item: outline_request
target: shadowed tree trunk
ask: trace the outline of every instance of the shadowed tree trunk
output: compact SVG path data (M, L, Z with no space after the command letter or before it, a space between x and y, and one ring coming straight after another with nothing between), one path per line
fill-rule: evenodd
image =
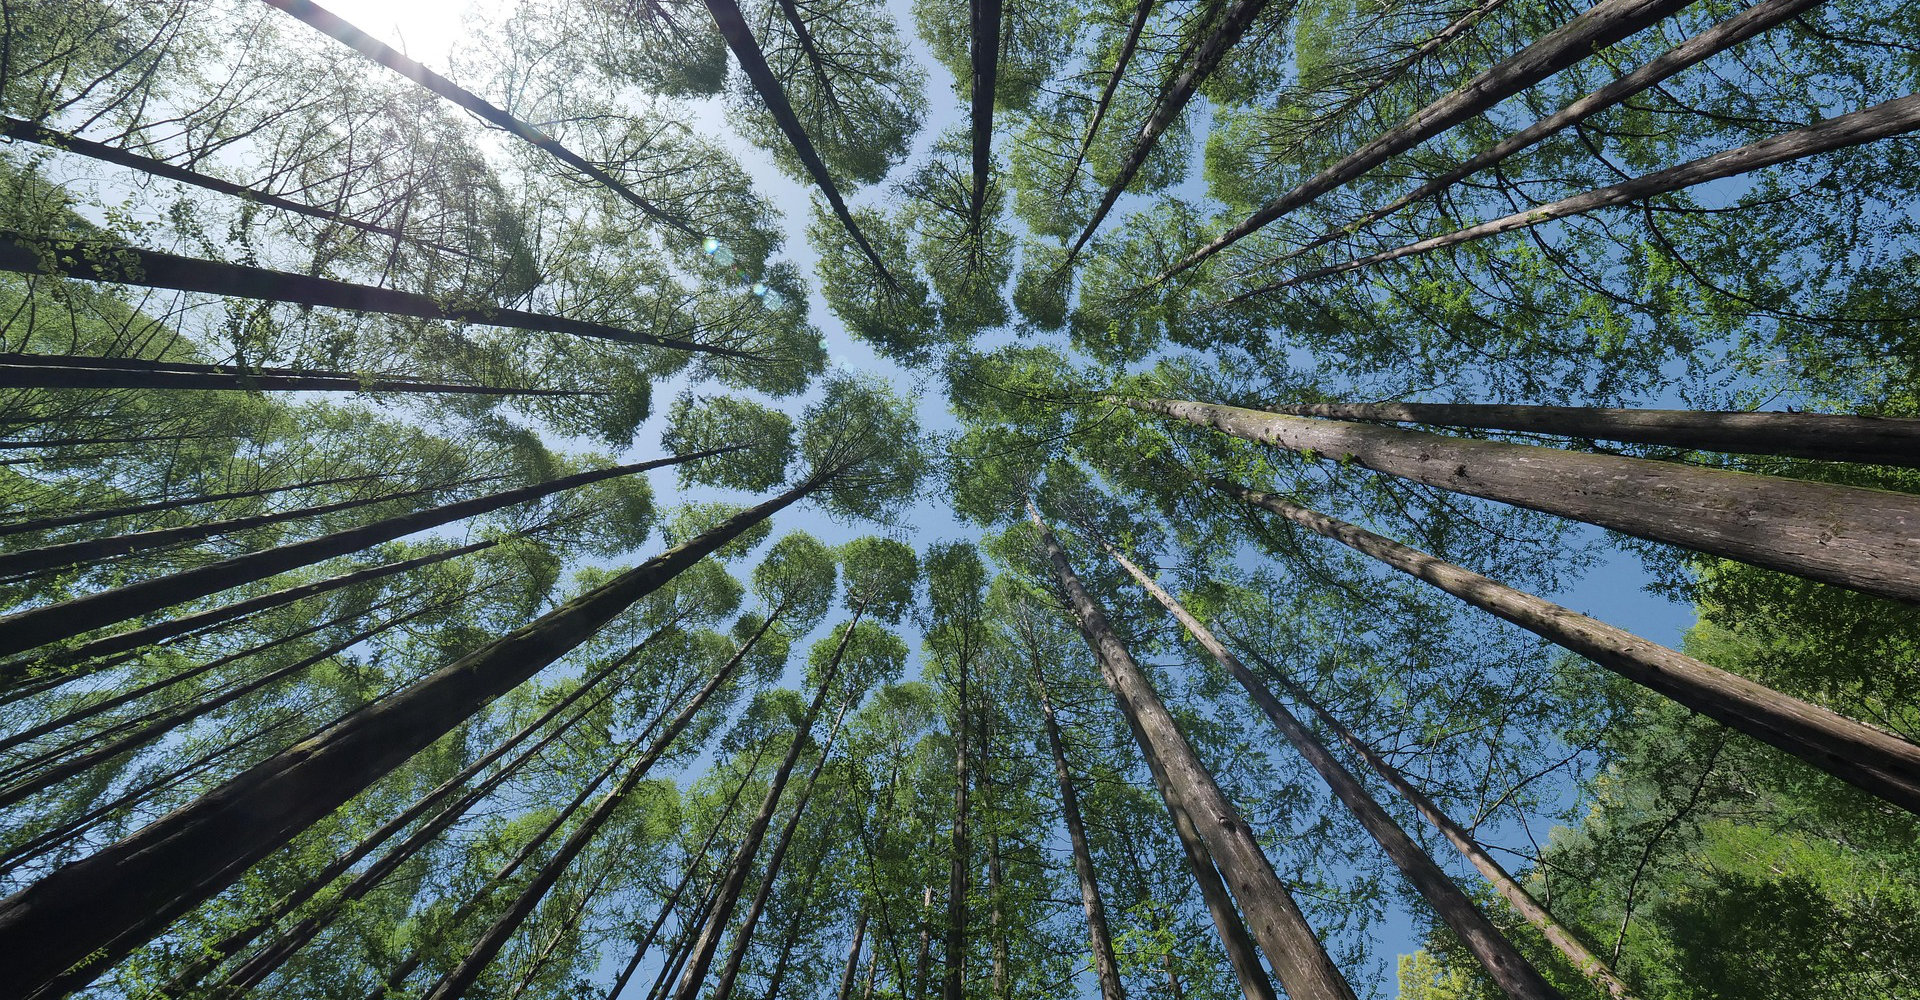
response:
M1385 403L1305 404L1269 407L1270 412L1345 420L1394 422L1466 427L1669 446L1724 453L1770 455L1920 468L1920 419L1797 412L1708 411L1490 404Z
M13 956L11 972L22 995L48 997L77 987L160 931L175 918L240 877L251 866L480 709L573 649L621 612L733 538L831 481L821 475L744 511L422 679L401 692L349 715L324 733L262 763L114 845L65 866L0 902L0 950Z
M557 142L543 131L462 88L450 80L369 35L310 0L264 0L268 4L287 13L446 100L537 147L595 180L662 224L691 235L701 236L683 220L659 208L604 170Z
M587 321L496 306L449 306L432 296L305 275L143 250L111 242L75 239L65 236L35 236L0 228L0 271L142 286L308 306L323 306L376 314L446 320L542 332L562 333L686 352L749 359L753 355L733 349L658 336Z
M989 937L991 960L990 1000L1006 1000L1009 957L1003 885L1004 875L997 821L986 825L989 920ZM990 718L984 718L980 726L979 779L987 815L993 818L995 806L991 780L992 727Z
M1440 193L1474 173L1487 168L1668 79L1683 70L1819 5L1824 0L1765 0L1696 35L1628 73L1595 90L1420 185L1417 189L1341 228L1329 232L1268 262L1269 266L1290 259L1366 227L1407 206Z
M1187 629L1191 636L1241 685L1258 708L1320 775L1410 883L1423 896L1468 951L1480 962L1493 982L1513 1000L1560 1000L1561 993L1551 986L1473 902L1379 804L1365 788L1238 658L1176 599L1110 543L1100 540L1101 546Z
M370 474L308 481L281 486L179 498L21 521L0 528L0 537L59 528L237 499L247 499L296 490L368 481L384 478L382 474Z
M1309 271L1238 294L1228 301L1235 302L1318 279L1576 215L1624 205L1653 196L1840 149L1856 146L1920 129L1920 95L1911 95L1629 180L1582 193L1439 236Z
M1030 659L1058 785L1064 823L1068 831L1089 937L1093 965L1103 1000L1125 1000L1125 992L1115 956L1104 904L1097 881L1089 843L1079 806L1078 795L1069 768L1062 736L1038 657L1033 655Z
M853 988L858 972L858 962L863 946L869 918L866 910L862 908L856 917L852 941L849 947L836 1000L851 1000Z
M1836 777L1910 811L1920 814L1920 746L1807 702L1786 695L1693 658L1368 531L1270 495L1227 482L1215 482L1221 491L1342 543L1538 635L1698 712L1791 754Z
M1144 412L1161 414L1319 459L1346 462L1430 486L1536 510L1885 597L1920 603L1920 495L1844 486L1529 445L1458 438L1376 425L1322 420L1191 401L1114 400Z
M1354 992L1333 964L1248 827L1175 725L1173 718L1072 569L1064 550L1029 502L1029 512L1055 576L1117 702L1142 743L1144 755L1165 769L1168 807L1188 814L1249 917L1250 930L1271 962L1290 1000L1354 1000Z
M954 730L954 815L949 843L949 875L946 930L944 940L944 973L942 983L942 1000L964 1000L964 957L966 952L967 900L972 859L969 835L969 784L968 753L971 734L969 723L970 650L963 649L958 659L957 707Z
M1602 49L1630 36L1689 6L1693 0L1602 0L1563 25L1408 117L1404 122L1270 201L1218 238L1189 255L1154 281L1163 281L1191 267L1255 231L1356 178L1393 157L1476 116Z
M609 396L605 391L525 388L435 382L400 376L375 376L343 371L208 364L124 358L47 354L0 353L0 389L91 389L380 392L476 394L520 396Z
M21 612L0 619L0 655L11 654L72 637L169 606L196 599L434 527L592 483L677 464L746 446L727 448L579 473L508 491L402 515L312 539L236 557L178 573Z
M798 904L793 917L783 938L780 951L761 1000L777 1000L790 964L792 954L803 931L806 914L812 912L816 884L823 865L815 864L810 870L798 893Z
M992 137L1003 14L1003 0L970 0L970 59L972 76L970 90L972 185L969 207L969 233L979 234L983 223L982 215L992 163Z
M1089 119L1087 126L1066 174L1065 179L1057 194L1063 198L1071 192L1080 168L1086 157L1136 50L1139 38L1154 6L1154 0L1139 0L1135 8L1128 31Z

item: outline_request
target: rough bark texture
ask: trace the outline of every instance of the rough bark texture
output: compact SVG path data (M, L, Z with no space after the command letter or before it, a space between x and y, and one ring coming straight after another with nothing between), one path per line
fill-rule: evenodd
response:
M431 296L292 273L136 249L121 244L25 234L0 228L0 270L203 293L300 305L333 307L378 314L447 320L543 332L563 333L680 351L740 358L751 356L741 351L648 334L592 322L508 308L448 306Z
M186 602L424 530L591 483L685 462L718 452L704 452L580 473L504 492L385 519L378 522L255 553L0 618L0 655L7 655L71 637L179 603Z
M1240 684L1259 709L1320 775L1396 866L1486 970L1491 980L1514 1000L1560 1000L1561 994L1546 981L1470 899L1380 805L1365 788L1229 649L1177 600L1121 552L1103 541L1102 546L1135 580L1180 621L1194 639Z
M1911 95L1693 161L1421 241L1301 273L1235 296L1231 302L1368 266L1436 250L1575 215L1628 204L1635 201L1778 164L1862 144L1920 129L1920 95Z
M1187 810L1248 917L1249 928L1272 964L1290 1000L1356 1000L1351 988L1333 964L1261 848L1250 829L1204 767L1152 687L1074 573L1064 550L1040 519L1037 509L1029 509L1054 573L1101 668L1102 676L1130 720L1136 718L1150 757L1156 757L1167 770L1168 783L1180 797L1167 805Z
M1385 403L1306 404L1270 407L1274 413L1346 420L1400 422L1547 434L1586 439L1662 445L1712 452L1770 455L1920 468L1920 419L1797 412L1706 411L1489 404Z
M1376 425L1323 420L1192 401L1129 400L1126 405L1217 429L1227 434L1324 459L1345 462L1439 488L1516 505L1881 596L1920 603L1920 496L1521 444L1464 439Z
M1920 747L1880 730L1768 688L1688 656L1366 530L1297 505L1276 496L1225 482L1215 483L1224 492L1340 542L1566 648L1696 711L1789 753L1837 777L1909 810L1920 814Z
M85 959L95 968L117 961L183 913L242 876L246 869L496 698L514 688L578 645L626 608L742 532L807 495L826 480L815 479L742 512L432 674L397 694L353 713L323 733L257 765L199 799L86 858L64 866L0 902L0 951L10 955L10 974L21 996L52 996L79 985L66 972Z
M1068 832L1088 930L1093 965L1103 1000L1125 1000L1125 993L1112 943L1112 937L1096 875L1076 789L1067 760L1063 738L1038 659L1031 660L1060 796L1063 820Z
M1401 124L1269 202L1220 237L1192 253L1158 279L1164 280L1189 268L1280 217L1353 180L1392 157L1493 108L1497 104L1591 55L1689 6L1693 0L1604 0L1417 112Z

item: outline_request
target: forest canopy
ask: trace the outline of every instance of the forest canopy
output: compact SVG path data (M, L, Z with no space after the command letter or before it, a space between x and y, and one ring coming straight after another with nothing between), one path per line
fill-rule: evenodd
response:
M1920 17L1895 0L1123 0L444 0L0 0L0 997L713 1000L1920 1000Z

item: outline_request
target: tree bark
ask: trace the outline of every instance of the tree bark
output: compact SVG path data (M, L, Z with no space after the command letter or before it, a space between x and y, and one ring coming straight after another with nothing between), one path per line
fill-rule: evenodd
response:
M968 747L971 737L969 722L969 651L963 649L958 659L958 701L954 730L954 815L949 842L949 878L944 950L944 972L942 984L942 1000L965 1000L963 975L968 915L969 876L972 862L969 834L969 794Z
M1166 768L1170 810L1187 812L1248 915L1251 932L1271 961L1290 1000L1355 1000L1353 991L1331 961L1243 819L1212 778L1146 678L1074 572L1064 550L1030 503L1028 511L1058 582L1122 712L1138 729L1146 756Z
M1239 683L1260 710L1322 778L1472 955L1479 961L1495 985L1515 1000L1561 1000L1562 994L1550 985L1486 916L1331 753L1214 634L1169 593L1115 547L1101 539L1100 544L1136 581L1185 627L1195 641Z
M863 907L856 917L852 942L849 948L836 1000L851 1000L852 993L858 970L858 962L863 944L869 916Z
M8 655L65 639L167 607L206 596L441 525L591 483L694 460L730 448L579 473L520 488L390 518L317 538L240 556L166 576L76 598L0 618L0 655Z
M305 275L143 250L112 242L51 235L36 236L0 228L0 270L217 295L308 306L323 306L376 314L444 320L541 332L562 333L679 351L752 360L747 352L633 331L588 321L495 306L448 306L431 296Z
M1612 968L1584 945L1573 931L1555 918L1464 829L1447 815L1400 772L1326 710L1309 692L1256 653L1254 658L1287 689L1291 697L1314 712L1330 730L1392 786L1462 854L1522 917L1535 927L1578 969L1613 1000L1632 1000L1631 991Z
M792 953L803 930L806 915L811 912L817 880L823 865L816 864L809 869L809 873L800 890L796 910L782 941L781 949L761 1000L776 1000L790 965Z
M1355 179L1393 157L1478 115L1602 49L1626 38L1689 6L1693 0L1602 0L1561 26L1410 116L1399 125L1262 206L1222 236L1199 248L1154 280L1158 283L1178 274L1264 226Z
M1858 111L1606 187L1598 188L1439 236L1308 271L1238 294L1228 301L1233 302L1380 263L1412 256L1559 219L1627 204L1645 198L1836 150L1860 145L1920 129L1920 95L1910 95Z
M171 499L27 520L0 527L0 537L65 527L238 499L247 499L296 490L367 481L384 478L380 473L306 481L289 485Z
M47 997L85 983L96 970L114 963L181 914L240 877L252 865L481 708L574 648L622 611L731 539L830 481L815 477L727 520L422 679L400 693L354 713L319 736L277 755L118 843L65 866L0 902L0 951L14 956L11 972L21 995Z
M1797 412L1705 411L1493 404L1385 403L1302 404L1267 408L1273 413L1358 421L1378 421L1481 428L1597 440L1663 445L1713 452L1768 455L1920 468L1920 419Z
M990 1000L1006 1000L1007 992L1009 958L1003 884L1004 875L997 823L989 822L986 827L989 924L991 959ZM981 740L979 778L983 794L982 798L989 817L994 817L995 806L991 782L991 723L983 719L980 729Z
M401 376L378 376L328 370L205 364L181 362L139 363L141 359L49 354L0 353L0 389L102 389L255 391L397 392L529 396L606 396L606 391L524 388L436 382Z
M1529 445L1458 438L1375 425L1321 420L1190 401L1120 401L1141 411L1175 417L1237 437L1328 460L1344 462L1447 490L1520 506L1896 600L1920 603L1920 496Z
M1059 197L1064 198L1071 192L1080 169L1130 62L1137 48L1139 38L1154 6L1154 0L1138 0L1127 33L1101 93L1090 116L1088 125L1066 173L1066 178L1058 192Z
M983 211L992 163L992 137L1003 12L1003 0L970 0L970 59L972 76L970 90L972 185L969 207L969 232L979 234L983 223Z
M1221 491L1342 543L1576 653L1685 706L1795 756L1832 775L1910 811L1920 814L1920 746L1726 671L1368 531L1267 494L1230 483L1216 482Z
M1469 176L1494 165L1582 121L1656 85L1711 56L1720 53L1819 5L1824 0L1765 0L1692 37L1636 69L1595 90L1420 185L1417 189L1341 228L1328 232L1268 263L1275 264L1293 258L1359 230L1421 200L1439 194Z
M1089 842L1079 807L1078 795L1069 768L1062 736L1038 656L1030 658L1059 790L1064 824L1068 831L1089 937L1093 965L1103 1000L1125 1000L1125 993L1112 943L1112 937L1094 867Z

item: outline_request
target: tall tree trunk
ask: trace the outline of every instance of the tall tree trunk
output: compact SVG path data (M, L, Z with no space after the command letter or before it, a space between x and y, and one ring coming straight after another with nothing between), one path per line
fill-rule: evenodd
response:
M587 321L496 306L449 306L432 296L312 276L142 250L111 241L79 240L63 236L36 236L0 227L0 270L211 294L298 305L340 308L375 314L445 320L542 332L562 333L678 351L750 359L748 352L658 336Z
M721 886L718 882L702 899L699 907L686 921L677 940L672 960L662 968L645 1000L664 1000L671 995L672 989L698 943L699 933L712 913L719 899Z
M0 527L0 537L60 528L238 499L248 499L297 490L381 479L384 475L378 473L307 481L281 486L177 498L26 520Z
M438 382L399 376L374 376L342 371L175 362L148 362L138 359L49 354L0 353L0 389L92 389L369 392L472 394L519 396L606 396L606 391L526 388Z
M1484 112L1598 51L1630 36L1689 6L1693 0L1602 0L1558 28L1408 117L1404 122L1263 205L1242 222L1188 256L1155 280L1160 282L1187 269L1277 219L1350 182L1393 157Z
M1218 66L1230 49L1237 44L1265 8L1268 0L1233 0L1217 28L1194 49L1191 59L1162 92L1127 157L1108 186L1099 205L1067 254L1068 263L1075 259L1147 161L1158 139L1179 117L1198 89Z
M1819 5L1824 0L1764 0L1701 32L1632 71L1608 83L1425 182L1411 192L1338 229L1326 233L1270 262L1275 264L1301 255L1385 218L1407 206L1440 193L1469 176L1487 168L1668 79L1679 72Z
M1796 412L1706 411L1490 404L1385 403L1300 404L1267 408L1274 413L1345 420L1397 422L1514 431L1586 439L1664 445L1711 452L1770 455L1920 468L1920 419Z
M0 664L0 690L8 691L7 701L115 666L145 646L199 629L221 625L252 614L361 583L401 573L496 546L500 539L473 543L414 558L376 566L288 588L260 596L87 641L69 649L56 651L35 659ZM56 667L81 663L102 658L80 669L42 676ZM36 690L19 693L28 686Z
M35 440L0 440L0 450L65 448L100 445L131 444L146 444L195 440L234 439L238 434L206 433L184 433L180 434L148 435L128 437L118 436L72 437Z
M817 863L811 867L799 893L797 906L782 941L780 951L761 1000L777 1000L791 961L792 954L803 931L806 916L811 913L817 879L825 864Z
M848 623L829 663L823 673L815 695L798 727L785 757L770 783L770 787L732 860L722 884L718 901L701 932L692 957L680 978L674 994L675 1000L695 1000L703 987L721 938L731 921L733 910L755 865L760 848L777 809L782 794L837 676L841 661L854 635L860 616L857 610Z
M1138 0L1127 33L1089 119L1088 124L1069 167L1064 181L1056 194L1063 199L1072 191L1080 168L1086 157L1137 48L1138 41L1154 6L1155 0Z
M1615 184L1588 191L1439 236L1308 271L1240 293L1229 300L1235 302L1318 279L1576 215L1624 205L1653 196L1836 150L1860 145L1920 129L1920 95L1909 95L1868 108Z
M847 208L835 182L799 120L735 0L704 0L718 29L763 104L791 145L796 156L826 200L835 215L890 290L898 291L898 283L861 232Z
M1146 678L1074 572L1064 550L1030 503L1029 513L1055 575L1098 662L1104 680L1142 739L1145 754L1166 769L1170 810L1185 810L1249 916L1251 932L1271 962L1291 1000L1355 1000L1354 994L1321 945L1243 819L1213 779Z
M570 865L585 850L705 705L726 683L775 621L770 616L688 701L642 755L564 841L540 871L429 994L427 1000L455 1000L464 995Z
M989 931L991 954L990 1000L1006 1000L1007 994L1009 956L1003 884L1004 877L997 819L998 812L991 785L991 748L992 728L990 719L982 719L980 727L979 778L984 806L990 821L986 825L989 920Z
M588 484L694 460L718 452L705 452L579 473L504 492L398 516L308 540L240 556L162 577L76 598L0 618L0 655L8 655L76 636L179 603L189 601L431 528Z
M264 0L269 4L287 13L446 100L537 147L583 173L662 224L691 235L701 236L684 220L656 206L603 169L570 150L537 127L514 116L461 87L450 80L364 32L310 0Z
M1003 0L969 0L971 65L970 98L972 187L969 204L969 233L979 234L983 224L983 211L992 163L992 138L1003 15Z
M527 968L521 973L507 996L507 1000L518 1000L551 959L562 940L576 929L584 917L593 897L598 894L606 881L619 866L613 862L603 867L592 883L581 894L568 916L527 964Z
M932 933L931 923L934 888L929 884L923 888L923 903L921 909L920 927L915 969L914 998L918 1000L924 997L930 974Z
M324 733L266 761L118 843L65 866L0 902L0 951L14 956L11 972L22 995L46 997L77 987L163 929L170 921L240 877L246 869L468 717L583 642L621 612L733 538L830 481L821 475L746 510L422 679L400 693L354 713Z
M1920 814L1920 746L1736 675L1394 541L1271 495L1222 481L1215 484L1224 492L1342 543L1553 642L1687 707L1795 756L1832 775L1910 811Z
M863 907L856 917L852 941L848 951L836 1000L851 1000L854 985L858 971L858 962L863 946L868 920L868 913Z
M1615 1000L1631 1000L1631 991L1612 968L1584 945L1573 931L1555 918L1474 839L1473 835L1452 820L1400 772L1326 710L1309 692L1270 662L1254 653L1255 659L1286 688L1292 698L1315 713L1330 730L1392 786L1460 852L1522 917L1543 934L1569 961L1607 995Z
M1091 855L1090 844L1081 814L1077 792L1068 764L1064 742L1037 654L1030 658L1059 790L1063 819L1068 832L1088 931L1093 966L1103 1000L1125 1000L1125 993L1113 947L1111 934Z
M1885 597L1920 603L1920 496L1530 445L1458 438L1376 425L1321 420L1190 401L1135 400L1122 402L1144 412L1158 413L1315 458L1352 464L1438 488L1520 506Z
M1485 969L1493 983L1514 1000L1561 1000L1561 993L1549 984L1460 888L1378 803L1369 792L1230 650L1177 600L1115 547L1101 539L1102 547L1186 628L1195 641L1238 682L1262 712L1326 782L1395 865Z
M972 860L969 836L969 792L968 751L971 738L969 698L970 657L963 651L958 663L958 701L954 727L954 815L949 842L949 877L944 952L944 973L942 985L942 1000L965 1000L963 975L965 962L969 883Z

